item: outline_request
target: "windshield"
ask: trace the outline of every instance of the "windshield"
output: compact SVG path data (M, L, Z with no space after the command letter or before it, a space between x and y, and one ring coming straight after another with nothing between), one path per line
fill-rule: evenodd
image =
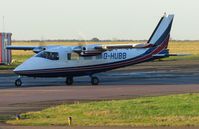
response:
M36 57L39 57L51 60L59 60L59 56L58 52L51 52L44 51L40 52L37 56L36 54Z

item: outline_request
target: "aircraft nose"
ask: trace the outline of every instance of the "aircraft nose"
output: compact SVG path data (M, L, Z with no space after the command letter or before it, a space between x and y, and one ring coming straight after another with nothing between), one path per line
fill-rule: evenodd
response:
M36 63L33 58L31 58L27 60L23 63L15 68L13 71L14 72L17 74L19 74L19 75L27 71L33 70L34 66L37 66Z
M35 56L31 57L31 58L27 60L23 63L17 67L13 70L16 74L21 75L28 75L33 73L38 70L40 70L46 68L47 65L48 67L49 63L47 59L44 63L44 60L42 58L34 57Z
M24 64L22 64L18 66L12 71L15 73L19 75L23 73L21 72L25 70L24 68ZM26 68L26 70L27 70L27 69Z
M12 71L15 72L21 71L17 68L20 66L17 67Z

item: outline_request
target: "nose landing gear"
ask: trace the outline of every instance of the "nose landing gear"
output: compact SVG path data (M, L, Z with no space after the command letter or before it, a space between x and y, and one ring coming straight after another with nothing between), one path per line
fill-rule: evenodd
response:
M19 78L15 80L15 86L17 87L21 87L22 86L22 82L20 76Z

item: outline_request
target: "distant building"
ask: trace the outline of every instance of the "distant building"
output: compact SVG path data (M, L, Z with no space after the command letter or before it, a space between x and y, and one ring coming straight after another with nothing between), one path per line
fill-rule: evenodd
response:
M12 60L11 51L6 49L7 44L8 45L11 45L11 38L12 34L10 33L0 33L0 64L10 64Z

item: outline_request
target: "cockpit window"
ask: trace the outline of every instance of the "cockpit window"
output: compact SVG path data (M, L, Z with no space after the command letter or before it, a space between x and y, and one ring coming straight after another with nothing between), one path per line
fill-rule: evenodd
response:
M35 57L39 57L51 60L59 60L59 56L58 52L50 52L44 51L40 53Z

